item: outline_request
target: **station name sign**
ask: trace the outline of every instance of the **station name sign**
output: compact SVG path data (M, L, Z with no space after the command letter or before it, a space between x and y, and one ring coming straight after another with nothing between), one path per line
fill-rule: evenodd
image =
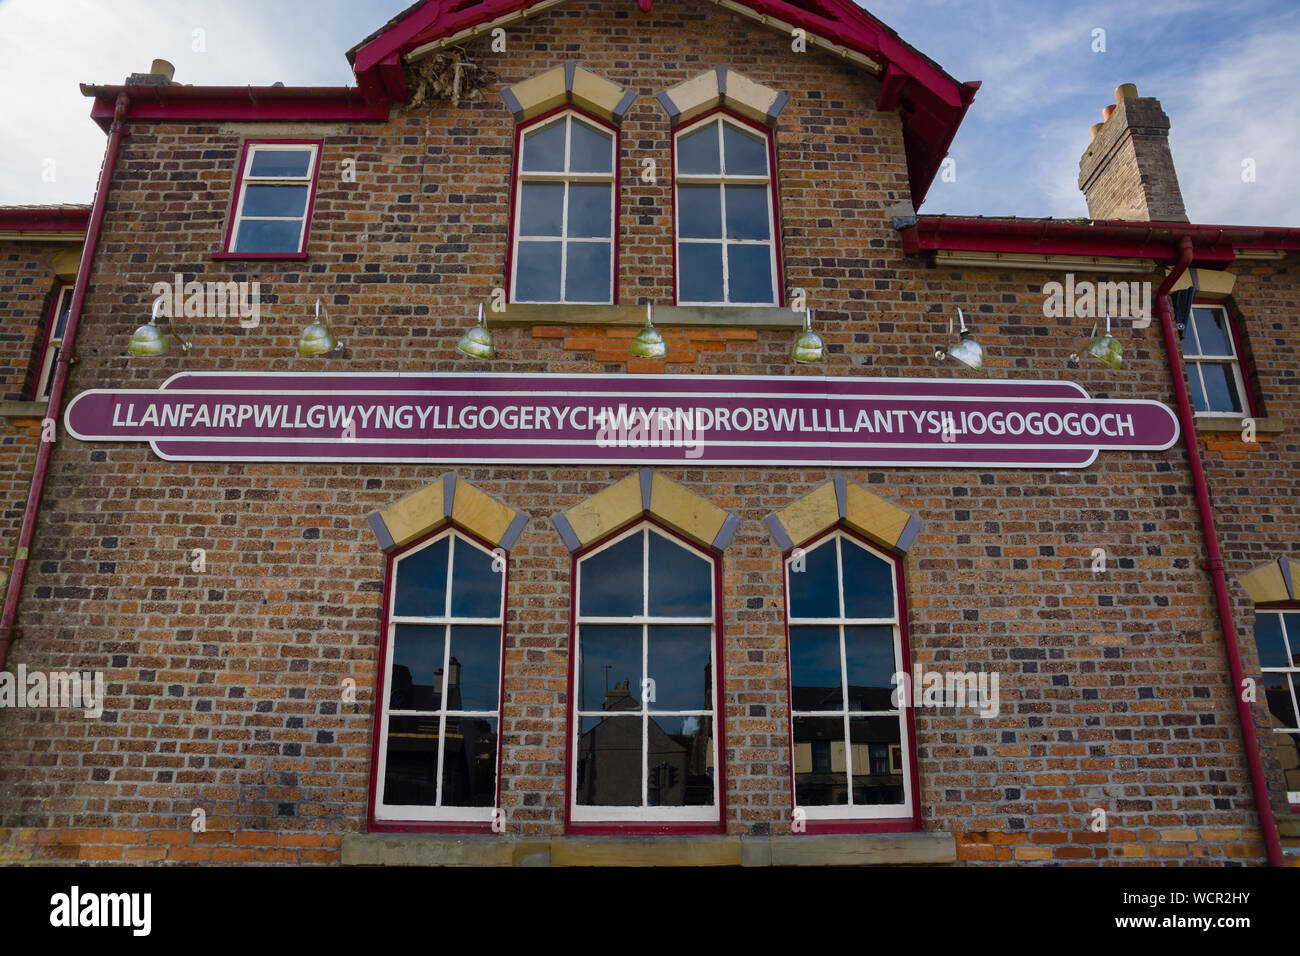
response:
M230 461L554 464L671 464L1054 468L1086 468L1103 451L1164 450L1179 439L1178 422L1170 408L1156 401L1093 399L1075 382L896 378L418 373L351 373L319 374L184 372L154 390L91 390L77 395L65 411L68 434L83 441L146 442L166 460Z

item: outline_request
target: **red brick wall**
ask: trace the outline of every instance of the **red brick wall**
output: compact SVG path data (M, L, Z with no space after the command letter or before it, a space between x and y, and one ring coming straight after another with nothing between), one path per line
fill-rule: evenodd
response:
M1125 372L1064 366L1089 323L1042 319L1041 273L954 272L906 259L884 210L908 194L898 118L874 112L876 82L821 54L792 55L784 38L711 7L664 1L640 17L632 4L571 4L510 30L507 55L472 49L500 78L484 101L397 114L391 124L327 130L308 263L212 263L224 231L241 136L225 126L134 125L124 142L87 306L70 393L94 387L153 387L178 369L317 369L292 351L315 297L324 297L350 353L330 369L465 369L453 348L479 300L504 279L513 124L496 91L569 58L642 94L624 123L621 300L672 301L670 183L640 183L641 157L670 169L669 126L651 94L721 63L792 96L776 130L786 286L806 288L831 354L826 374L957 376L931 359L957 304L973 319L994 377L1074 378L1099 397L1173 398L1156 327L1130 334ZM104 668L111 688L104 721L24 711L0 712L0 821L18 829L11 853L38 859L155 856L219 861L288 851L334 858L340 835L364 829L383 560L364 515L428 483L439 472L415 466L167 463L136 445L85 445L66 438L57 446L13 660L38 668ZM1179 451L1108 454L1082 472L850 469L846 476L921 516L925 527L906 559L913 661L929 668L1000 671L1004 711L992 722L964 713L921 711L917 716L924 825L956 833L961 861L1260 860L1261 852L1184 456ZM457 474L534 517L511 556L503 726L503 797L511 834L562 831L569 598L569 556L548 518L625 476L627 468L472 466ZM830 470L663 468L664 473L742 518L723 561L728 831L790 832L789 751L780 555L760 520L834 474ZM147 313L150 286L180 270L189 278L261 280L268 307L258 328L191 319L192 355L127 362L124 343ZM623 333L502 327L495 331L501 370L623 372ZM668 372L819 375L789 365L790 332L759 330L729 337L671 334ZM1092 548L1109 551L1110 572L1091 573ZM1108 833L1087 829L1094 807L1109 811ZM358 703L341 704L340 681L357 679ZM338 181L343 159L356 158L357 185ZM191 548L207 549L207 572L189 571ZM208 833L189 834L192 809L207 812Z

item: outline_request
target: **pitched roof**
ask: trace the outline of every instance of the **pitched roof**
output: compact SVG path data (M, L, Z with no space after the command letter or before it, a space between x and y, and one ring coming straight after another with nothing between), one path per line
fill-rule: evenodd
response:
M881 110L900 111L914 205L921 205L980 83L959 83L933 61L900 39L896 33L850 0L710 0L725 8L784 32L797 27L808 32L810 45L834 52L880 79L881 93L875 105ZM399 14L347 53L361 88L370 97L402 101L407 97L402 62L431 48L473 37L502 22L557 5L564 0L423 0ZM651 10L654 0L637 0L643 12Z

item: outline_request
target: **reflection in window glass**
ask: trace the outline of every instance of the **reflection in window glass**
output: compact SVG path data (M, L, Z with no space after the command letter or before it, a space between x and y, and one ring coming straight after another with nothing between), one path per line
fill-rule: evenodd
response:
M382 719L379 790L376 801L377 820L487 820L495 804L505 567L491 552L455 531L448 531L395 557L392 570L392 618L389 623L384 680L388 688Z
M730 118L718 114L677 136L675 156L678 302L774 305L777 300L772 188L767 137L746 129Z
M1286 610L1256 610L1255 638L1260 660L1262 696L1271 722L1275 743L1289 803L1300 803L1300 611Z
M646 523L581 558L577 568L578 608L575 655L574 820L716 820L718 800L716 784L714 574L713 560Z
M512 299L519 302L612 303L615 212L615 134L574 114L568 113L546 120L524 133L518 172Z
M893 563L846 533L835 531L808 548L795 549L786 560L790 676L796 806L807 808L811 817L836 818L896 817L905 814L911 798L903 757L907 733L904 709L895 704L897 673L904 668Z

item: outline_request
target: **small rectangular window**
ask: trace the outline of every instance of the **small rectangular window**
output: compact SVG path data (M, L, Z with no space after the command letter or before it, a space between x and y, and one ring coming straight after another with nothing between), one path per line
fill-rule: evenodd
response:
M319 142L278 142L274 143L248 143L243 155L225 254L252 257L272 257L304 254L315 191L320 147Z
M1245 385L1231 321L1226 309L1220 306L1194 305L1190 320L1183 331L1181 343L1194 412L1204 416L1244 416L1249 414Z
M72 285L64 285L59 290L50 316L47 323L45 339L41 355L40 364L33 394L33 401L43 401L49 399L58 356L61 350L68 320L74 289Z

